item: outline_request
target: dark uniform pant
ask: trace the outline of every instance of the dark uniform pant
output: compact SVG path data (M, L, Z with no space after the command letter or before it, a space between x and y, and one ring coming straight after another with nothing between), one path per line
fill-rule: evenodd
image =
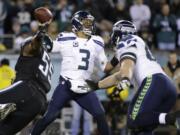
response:
M128 119L127 124L128 122L128 127L136 131L133 135L150 135L154 134L152 132L154 128L156 128L159 123L159 114L162 113L166 113L170 112L176 101L177 93L176 94L176 89L172 82L171 81L166 75L160 74L154 74L154 75L147 77L142 83L136 94L130 104L128 111ZM139 129L139 134L137 132Z
M58 86L56 88L53 94L52 98L48 107L48 109L43 118L38 121L35 126L32 132L32 135L40 135L50 123L56 119L60 112L60 111L68 101L73 100L75 100L80 106L86 110L95 117L95 119L97 122L98 128L100 132L101 135L109 135L110 133L107 123L105 119L105 115L104 110L95 93L93 92L91 92L83 94L77 94L70 90L70 82L61 77L60 78L60 82Z
M29 81L18 81L11 86L4 90L0 91L0 103L16 103L16 107L17 107L16 111L11 114L4 120L0 122L0 135L13 135L18 132L22 129L39 114L45 111L47 103L46 98L38 89L39 89L33 82Z

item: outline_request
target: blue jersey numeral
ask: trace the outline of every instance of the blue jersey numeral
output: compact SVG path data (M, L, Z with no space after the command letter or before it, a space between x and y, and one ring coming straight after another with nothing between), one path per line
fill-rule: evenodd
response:
M88 70L89 66L89 62L90 54L89 50L81 49L78 51L83 54L85 54L85 57L81 57L83 58L81 59L83 63L84 61L85 65L84 66L80 65L79 64L78 69L84 70Z

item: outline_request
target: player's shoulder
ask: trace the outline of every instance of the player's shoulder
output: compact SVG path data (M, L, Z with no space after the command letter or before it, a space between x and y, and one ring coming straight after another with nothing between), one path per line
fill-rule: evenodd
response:
M102 39L103 38L97 35L92 35L91 38L92 42L98 47L98 46L102 48L104 48L104 40Z
M142 42L143 41L142 38L137 35L126 35L128 36L124 36L121 40L121 42L123 42L127 44L127 45L131 43L132 41L137 42Z
M21 44L21 47L23 47L29 44L29 42L30 44L33 38L31 35L30 37L28 37L25 39L24 40Z
M144 44L144 42L142 38L136 35L128 35L124 37L123 37L120 41L117 46L117 49L125 48L130 47L135 47L135 48L139 45Z
M132 35L135 40L136 38L137 42L141 42L144 43L144 41L140 36L136 35Z
M56 39L56 41L60 42L71 41L76 39L78 37L72 32L62 32L60 33L59 33Z

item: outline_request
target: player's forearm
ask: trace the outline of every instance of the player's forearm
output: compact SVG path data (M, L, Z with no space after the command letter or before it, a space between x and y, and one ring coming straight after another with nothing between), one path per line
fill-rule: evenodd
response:
M99 80L98 87L101 88L107 88L118 84L120 80L121 81L124 78L128 78L130 80L132 78L134 65L134 61L130 60L131 59L126 59L127 60L123 60L121 63L121 66L119 72L117 72L110 76L100 81Z
M127 78L131 79L133 74L134 64L135 63L131 60L128 59L123 61L122 60L120 69L121 73L121 78Z
M118 77L119 75L120 77L119 72L118 72L114 74L110 76L109 76L104 79L100 81L99 80L98 87L101 88L107 88L112 86L117 85L118 81L119 81Z
M120 64L117 65L117 66L113 68L110 72L110 74L113 74L119 71L120 68Z
M42 40L44 33L43 34L40 30L32 39L32 41L31 46L33 50L39 50L40 47L42 43Z

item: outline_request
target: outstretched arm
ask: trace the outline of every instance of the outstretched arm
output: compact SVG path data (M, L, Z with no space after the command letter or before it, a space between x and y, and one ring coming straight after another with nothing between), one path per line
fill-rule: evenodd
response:
M107 88L118 84L120 80L121 81L124 78L128 78L130 80L132 77L134 65L135 64L134 61L133 61L130 59L124 59L121 63L121 65L119 71L108 77L107 77L104 79L100 81L99 80L98 87L101 88Z
M40 51L41 46L43 45L45 49L49 52L52 50L52 46L53 44L51 39L46 33L47 28L50 23L52 22L53 16L50 10L44 7L40 7L34 10L34 16L39 23L39 29L35 36L32 37L25 41L25 42L22 47L21 51L21 55L26 56L33 56L37 55Z
M42 26L44 27L40 27L38 31L35 35L25 42L23 46L22 47L22 54L25 56L33 56L38 53L42 44L42 40L46 33L46 27L48 26Z
M132 77L134 66L135 62L133 60L129 59L125 59L120 63L121 65L119 71L110 76L109 76L102 80L96 83L90 80L86 80L87 83L92 90L102 89L107 88L114 86L116 86L119 90L117 92L127 88L128 87L130 87L130 80Z

